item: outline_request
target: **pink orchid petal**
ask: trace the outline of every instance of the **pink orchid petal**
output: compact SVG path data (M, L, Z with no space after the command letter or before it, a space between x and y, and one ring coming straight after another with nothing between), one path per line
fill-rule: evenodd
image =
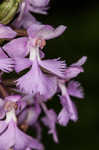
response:
M77 61L77 62L72 64L71 66L73 67L78 66L79 67L83 65L86 61L87 60L87 56L83 56L82 58Z
M26 56L27 54L27 46L26 48L27 44L27 38L26 37L22 37L22 38L15 39L3 46L4 51L11 57L14 58L18 57L22 57L22 58Z
M0 24L0 38L14 38L16 36L16 32L11 29L10 27Z
M25 69L30 67L32 64L32 62L27 58L16 58L14 59L15 63L15 67L14 65L15 69L15 70L17 73Z
M51 76L43 73L40 69L38 65L37 66L36 62L34 62L30 71L23 76L19 78L16 82L17 82L17 86L18 86L20 90L29 94L35 94L39 93L44 96L47 98L45 99L48 99L52 97L56 92L57 88L57 82L56 77Z
M62 25L61 25L55 29L51 26L47 25L37 25L35 24L31 26L28 30L28 34L32 37L41 38L47 40L55 38L61 35L62 33L63 35L63 33L66 29L66 27Z
M67 88L69 95L79 98L84 98L84 94L83 89L80 84L79 82L75 81L70 81L68 84Z
M51 73L52 74L56 75L60 77L64 77L64 73L66 68L66 66L65 62L60 60L60 58L56 59L52 59L39 61L40 66L46 70L47 71Z

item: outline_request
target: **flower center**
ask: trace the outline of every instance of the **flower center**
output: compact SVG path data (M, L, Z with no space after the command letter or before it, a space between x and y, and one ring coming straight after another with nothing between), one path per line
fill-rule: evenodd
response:
M8 123L12 120L16 122L17 122L16 114L15 113L15 109L12 109L12 110L6 113L6 122Z
M46 41L43 39L37 39L35 43L36 46L42 49L46 46Z
M40 59L39 50L39 49L43 49L46 44L46 41L42 39L38 39L33 42L35 43L32 43L32 39L30 39L28 46L30 53L29 59L33 61L33 59L34 61L37 56L38 60Z

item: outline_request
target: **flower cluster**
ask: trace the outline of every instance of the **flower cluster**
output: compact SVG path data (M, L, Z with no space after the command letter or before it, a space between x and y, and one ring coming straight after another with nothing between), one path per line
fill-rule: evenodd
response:
M66 65L65 61L62 61L60 57L53 59L45 59L45 54L43 50L46 45L47 40L53 39L58 37L63 34L67 27L63 25L59 25L58 27L54 28L49 25L45 25L35 19L32 14L33 13L47 14L47 11L49 7L49 0L24 0L20 3L18 11L17 9L17 14L13 21L9 25L0 24L0 39L5 41L1 44L0 51L0 86L3 86L4 82L7 87L9 87L8 94L1 94L6 91L0 89L1 93L0 104L0 150L30 150L34 149L39 150L44 150L44 146L41 142L42 134L42 122L48 129L48 134L51 134L55 142L58 143L58 137L56 129L56 124L60 124L62 126L67 126L69 120L76 122L78 118L76 107L74 103L71 99L72 96L79 98L83 98L84 96L83 89L78 81L75 81L75 77L76 77L82 72L84 72L82 65L86 62L87 57L83 56L81 59L69 66ZM49 109L48 110L47 103L55 94L58 95L57 99L59 99L62 108L58 115L53 108ZM7 85L7 80L5 83L3 77L3 73L9 73L12 72L16 72L17 79L13 77L14 83L11 79L12 84L14 84L12 88ZM29 128L34 128L36 133L35 138L28 136L26 133ZM23 35L19 35L19 31L23 33ZM24 71L24 74L21 72Z

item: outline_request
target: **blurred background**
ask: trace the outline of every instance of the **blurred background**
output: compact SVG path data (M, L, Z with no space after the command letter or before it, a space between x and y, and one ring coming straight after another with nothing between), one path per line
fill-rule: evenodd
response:
M76 103L77 109L78 109L79 119L77 123L74 123L70 122L67 127L65 127L57 126L57 129L59 137L59 141L60 141L58 145L54 143L50 135L47 134L47 130L46 129L42 132L44 132L43 137L43 142L45 143L46 149L47 150L91 150L96 149L98 150L99 146L99 97L98 99L99 86L99 50L99 3L94 1L86 2L81 0L80 2L76 1L68 0L70 1L62 0L60 1L56 0L52 0L51 3L51 8L49 12L48 16L37 15L38 20L39 20L46 24L50 24L54 26L55 27L58 25L62 24L67 26L68 28L62 36L56 39L55 39L48 41L45 50L47 57L52 58L62 57L62 59L66 60L66 61L68 65L76 61L83 56L88 56L88 60L84 66L85 72L81 74L77 77L77 80L81 82L81 83L84 88L85 94L85 98L81 100L73 98L72 100ZM49 107L53 107L58 111L60 110L60 106L59 104L58 97L54 97L54 99L50 102Z

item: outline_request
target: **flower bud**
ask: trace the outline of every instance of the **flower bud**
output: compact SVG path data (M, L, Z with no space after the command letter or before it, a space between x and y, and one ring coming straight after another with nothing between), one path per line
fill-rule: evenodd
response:
M0 3L0 23L3 24L7 24L12 20L16 13L19 7L19 4L21 0L2 0L4 1L1 0Z

